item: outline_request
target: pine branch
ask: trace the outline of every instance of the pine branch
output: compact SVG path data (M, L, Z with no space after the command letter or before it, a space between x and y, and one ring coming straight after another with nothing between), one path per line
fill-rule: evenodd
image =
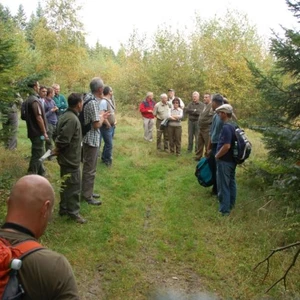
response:
M263 280L264 282L266 278L269 273L270 259L276 252L284 251L284 250L298 246L300 246L300 242L300 241L293 243L286 246L275 248L277 249L272 249L270 254L263 260L257 264L254 268L255 271L259 266L265 262L267 262L267 269ZM300 253L300 247L299 248L296 252L291 263L287 269L282 277L278 279L275 283L267 289L265 293L267 293L276 285L281 281L283 280L285 289L286 289L286 282L287 276L292 267L294 267L298 257Z

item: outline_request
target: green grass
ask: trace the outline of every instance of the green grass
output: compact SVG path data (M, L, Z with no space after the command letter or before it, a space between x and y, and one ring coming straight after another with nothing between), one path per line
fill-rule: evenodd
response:
M95 191L101 193L103 202L102 207L92 207L83 202L80 213L89 221L84 225L79 225L59 216L57 212L59 184L59 166L54 162L46 162L48 177L57 192L57 199L55 212L42 241L47 247L62 253L67 257L74 269L82 299L150 299L155 291L170 290L193 295L203 291L216 295L221 299L300 299L299 261L291 271L287 283L288 291L284 291L283 283L278 284L267 296L263 293L272 283L280 277L291 260L293 252L279 253L271 260L269 277L262 283L266 265L253 272L254 266L268 254L270 249L295 241L299 236L299 223L296 218L292 224L280 209L272 206L264 210L259 209L269 200L260 187L261 179L253 177L244 167L238 167L237 173L238 191L237 205L231 216L225 219L218 215L218 204L215 197L210 196L210 188L204 188L199 185L194 174L196 163L193 159L193 154L187 154L187 122L183 122L183 148L181 157L172 156L168 153L156 152L155 142L147 143L143 140L142 121L138 118L119 116L113 154L113 167L109 170L104 164L98 163ZM0 220L5 217L5 206L4 202L11 184L19 177L26 173L30 151L30 143L26 138L24 122L20 126L18 151L10 153L1 148L1 197ZM266 154L258 134L251 132L247 133L253 144L253 153L248 165L254 160L263 158Z

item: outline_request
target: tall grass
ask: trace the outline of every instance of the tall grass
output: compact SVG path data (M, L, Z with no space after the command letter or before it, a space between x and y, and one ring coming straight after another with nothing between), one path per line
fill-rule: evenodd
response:
M53 219L41 241L44 245L65 255L73 266L82 299L154 299L158 294L163 295L165 290L181 296L177 299L191 299L203 291L222 299L299 299L300 282L299 263L291 271L287 281L288 291L280 284L270 291L269 296L265 295L264 291L281 276L291 261L292 252L279 253L271 261L269 277L262 283L265 270L265 265L253 272L253 267L269 253L270 249L293 241L297 236L297 228L293 227L282 214L271 208L261 209L268 199L264 195L260 178L250 177L246 167L237 167L238 196L236 208L227 219L218 215L218 200L210 195L210 189L201 187L198 183L194 174L196 163L193 159L193 154L187 153L187 122L183 122L183 147L182 156L177 157L164 152L157 152L155 142L149 143L144 141L141 119L120 114L115 136L112 168L107 168L104 164L98 163L95 191L101 193L103 203L101 207L93 207L82 202L81 213L89 222L84 225L79 225L57 214L59 183L59 166L54 162L46 162L48 177L57 192L57 201ZM26 138L24 122L20 126L18 151L11 153L1 149L1 200L0 218L2 222L5 214L5 205L4 201L10 187L15 180L26 173L31 146ZM253 161L264 158L265 154L259 135L252 132L246 132L253 143L253 153L248 165Z

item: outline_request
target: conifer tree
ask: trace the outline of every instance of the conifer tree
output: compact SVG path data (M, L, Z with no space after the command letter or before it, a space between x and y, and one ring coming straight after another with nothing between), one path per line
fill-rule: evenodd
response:
M272 161L273 165L277 165L277 186L283 189L281 196L286 195L280 199L285 200L295 208L300 206L299 193L300 195L300 129L300 61L300 30L282 28L284 29L284 37L275 34L271 41L271 52L275 58L275 64L273 69L267 75L255 67L253 63L248 64L255 78L256 85L261 92L263 97L261 112L257 119L258 123L257 130L260 130L263 134L265 144L269 152L269 157ZM300 23L300 1L287 0L286 2L290 10Z

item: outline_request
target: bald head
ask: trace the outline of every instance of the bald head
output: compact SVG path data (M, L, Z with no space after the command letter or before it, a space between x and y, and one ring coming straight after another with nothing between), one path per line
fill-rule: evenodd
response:
M12 189L7 202L8 211L7 212L6 222L12 222L23 226L31 230L37 238L41 236L46 228L49 219L51 215L55 197L53 189L48 180L41 176L37 175L27 175L18 180Z

